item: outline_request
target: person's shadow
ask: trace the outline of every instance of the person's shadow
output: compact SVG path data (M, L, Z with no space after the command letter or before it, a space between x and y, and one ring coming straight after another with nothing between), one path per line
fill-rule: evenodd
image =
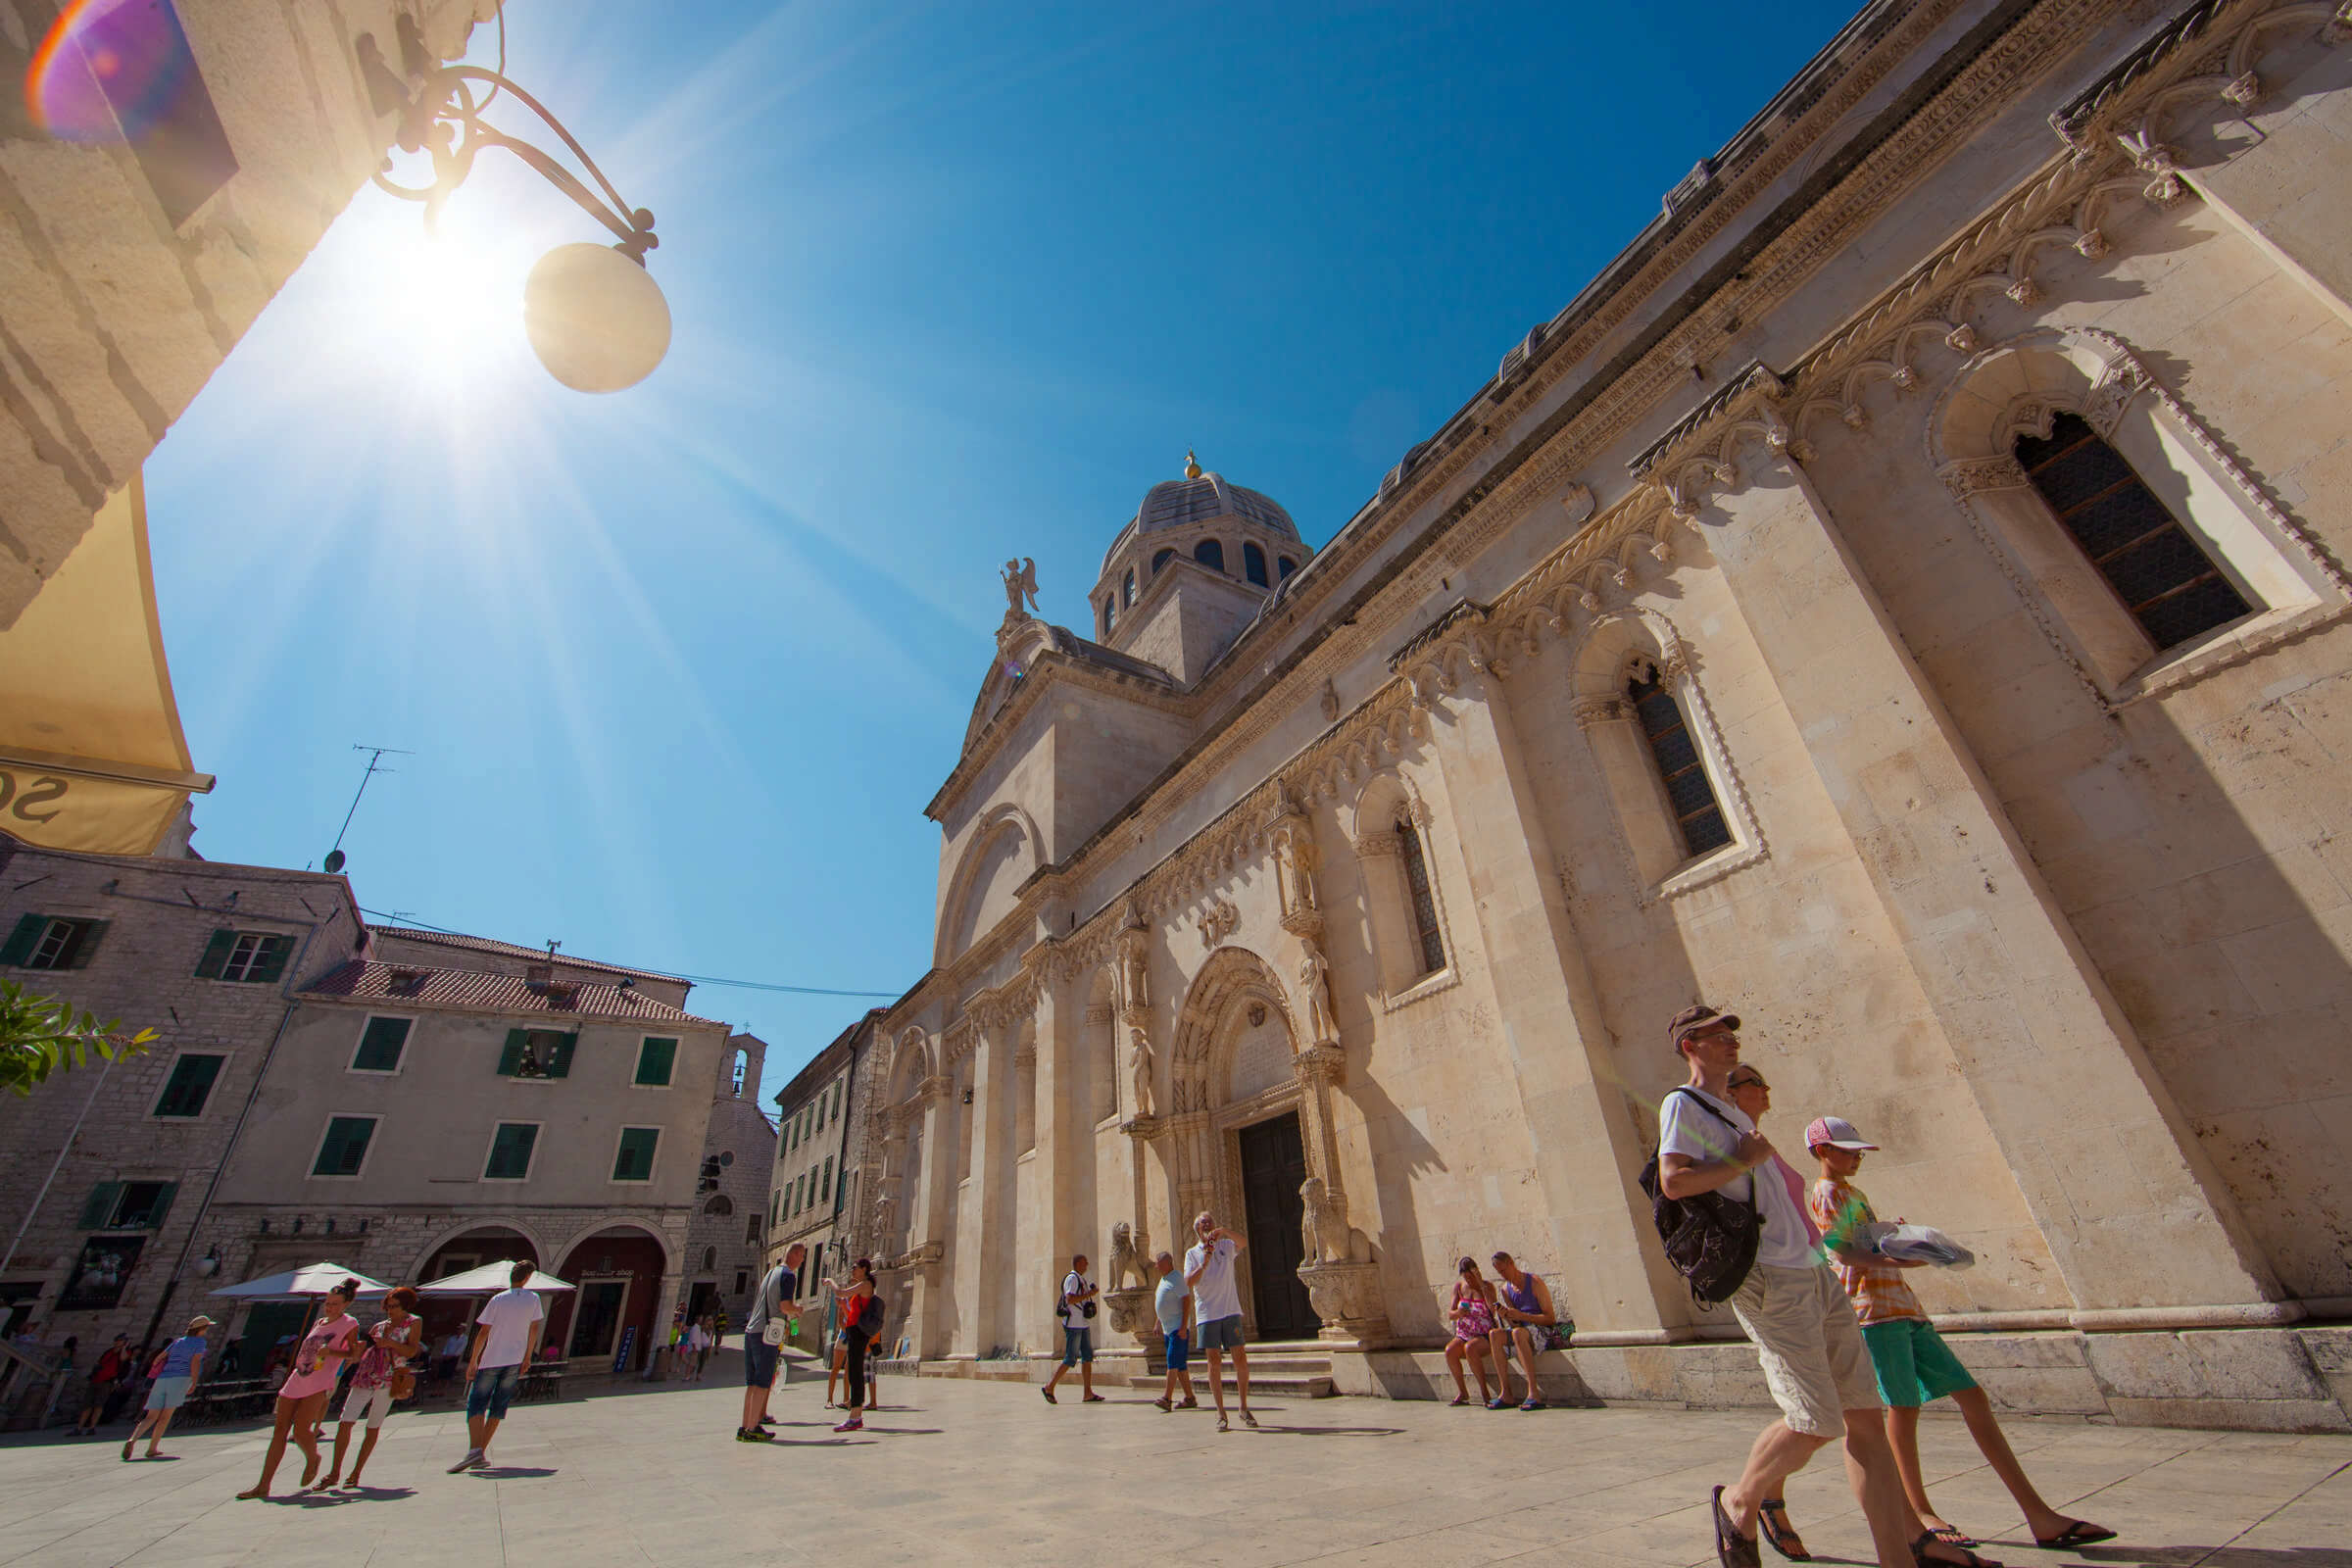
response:
M558 1473L555 1469L546 1467L504 1466L486 1464L477 1466L466 1473L471 1476L490 1480L546 1478Z

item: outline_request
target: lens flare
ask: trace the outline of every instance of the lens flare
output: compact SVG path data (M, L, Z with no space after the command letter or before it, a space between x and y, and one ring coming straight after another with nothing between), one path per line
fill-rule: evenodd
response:
M31 120L54 138L98 144L139 139L166 119L196 72L192 53L172 0L74 0L62 11L31 59L24 87Z

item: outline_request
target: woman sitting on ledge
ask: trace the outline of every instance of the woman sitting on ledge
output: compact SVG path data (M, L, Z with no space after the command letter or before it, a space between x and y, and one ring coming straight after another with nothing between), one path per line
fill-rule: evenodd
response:
M1487 1367L1490 1341L1495 1330L1492 1288L1481 1274L1474 1258L1464 1256L1458 1261L1458 1277L1446 1314L1453 1333L1446 1348L1446 1361L1458 1390L1451 1405L1466 1405L1470 1400L1462 1366L1466 1359L1477 1377L1480 1403L1486 1403L1490 1397Z
M1518 1408L1531 1411L1545 1408L1537 1378L1535 1356L1542 1350L1566 1348L1574 1325L1558 1316L1549 1288L1540 1276L1521 1270L1508 1252L1496 1251L1490 1260L1502 1278L1501 1297L1494 1309L1498 1322L1490 1338L1503 1392L1487 1406L1498 1410L1510 1405L1508 1350L1515 1343L1527 1384L1526 1396Z

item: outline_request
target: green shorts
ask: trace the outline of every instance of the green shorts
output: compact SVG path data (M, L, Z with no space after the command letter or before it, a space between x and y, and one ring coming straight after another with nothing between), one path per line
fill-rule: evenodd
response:
M1940 1397L1977 1388L1977 1383L1926 1319L1904 1318L1863 1326L1862 1331L1882 1399L1889 1407L1916 1408Z

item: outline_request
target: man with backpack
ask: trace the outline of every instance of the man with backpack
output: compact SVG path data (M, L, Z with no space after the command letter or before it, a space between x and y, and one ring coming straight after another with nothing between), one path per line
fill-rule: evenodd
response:
M1041 1391L1048 1403L1056 1403L1055 1390L1062 1376L1074 1365L1081 1367L1083 1402L1104 1402L1092 1387L1093 1348L1091 1338L1091 1321L1099 1311L1095 1300L1100 1289L1086 1274L1089 1260L1085 1254L1075 1255L1057 1293L1055 1311L1064 1332L1064 1357Z
M1713 1490L1712 1512L1721 1568L1761 1568L1755 1532L1761 1504L1825 1446L1843 1436L1850 1481L1871 1530L1881 1568L1914 1568L1902 1488L1886 1440L1876 1384L1857 1319L1806 1215L1803 1181L1730 1099L1728 1079L1740 1060L1740 1018L1694 1004L1669 1021L1669 1042L1686 1062L1690 1079L1661 1103L1656 1186L1663 1198L1683 1204L1688 1226L1715 1230L1723 1246L1668 1248L1702 1304L1727 1298L1743 1330L1756 1345L1767 1385L1784 1417L1760 1434L1736 1484ZM1740 1271L1736 1255L1753 1246L1752 1262ZM1711 1193L1729 1201L1704 1203Z

